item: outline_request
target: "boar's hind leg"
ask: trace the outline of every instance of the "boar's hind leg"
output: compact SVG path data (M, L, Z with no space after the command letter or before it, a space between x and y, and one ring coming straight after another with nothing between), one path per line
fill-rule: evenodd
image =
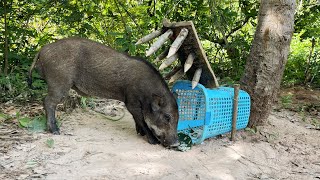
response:
M59 85L57 83L53 85L50 85L48 82L48 94L45 99L44 102L44 106L46 113L47 123L47 127L50 132L54 134L60 134L57 124L55 116L55 112L57 104L60 103L63 98L68 95L68 93L71 87L71 84L69 87L67 84Z
M133 108L129 105L127 107L129 111L132 115L135 121L136 127L136 132L143 136L146 135L147 135L148 142L151 144L158 144L160 143L156 137L153 134L146 124L143 119L144 119L141 108Z

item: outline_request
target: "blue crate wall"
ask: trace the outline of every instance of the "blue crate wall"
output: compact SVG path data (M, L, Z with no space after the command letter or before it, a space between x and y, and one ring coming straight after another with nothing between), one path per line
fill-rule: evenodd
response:
M177 100L179 116L178 126L177 128L178 132L182 132L189 135L194 143L201 143L202 135L203 130L206 116L206 98L205 93L200 87L196 87L196 88L192 90L184 88L186 84L182 83L178 84L176 83L173 90L177 97ZM190 131L194 131L201 132L196 134L195 134Z
M226 133L231 131L232 119L233 103L234 89L227 87L221 87L213 89L207 89L200 84L194 89L191 88L191 81L178 81L173 87L172 92L176 94L179 111L178 131L182 131L190 135L194 143L200 143L207 138ZM248 123L250 112L250 96L244 91L240 90L239 92L238 111L237 122L236 126L238 130L246 127Z

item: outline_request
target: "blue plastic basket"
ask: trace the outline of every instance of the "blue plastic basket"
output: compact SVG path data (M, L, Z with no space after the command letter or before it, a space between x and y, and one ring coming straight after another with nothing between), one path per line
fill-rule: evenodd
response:
M193 90L190 81L177 81L172 88L173 93L177 95L177 100L179 113L178 132L182 132L190 136L194 144L198 144L202 142L206 139L221 134L227 133L231 131L232 123L233 102L234 92L234 88L226 87L221 87L212 89L208 89L199 83ZM237 130L245 128L248 123L250 112L250 98L249 94L242 90L239 91L238 108L238 113L236 126Z

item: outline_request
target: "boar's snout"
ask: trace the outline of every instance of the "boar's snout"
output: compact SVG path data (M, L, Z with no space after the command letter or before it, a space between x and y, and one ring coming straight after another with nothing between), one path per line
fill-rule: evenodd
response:
M177 139L174 143L170 145L171 148L175 148L179 146L180 144L179 140Z
M168 141L164 140L162 144L164 144L162 145L166 147L173 148L177 147L181 144L180 143L177 136L173 136L175 137L170 141Z

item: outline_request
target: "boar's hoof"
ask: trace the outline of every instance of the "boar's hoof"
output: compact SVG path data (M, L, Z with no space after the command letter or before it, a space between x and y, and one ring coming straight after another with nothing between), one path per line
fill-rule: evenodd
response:
M136 125L136 130L137 134L141 134L139 135L144 136L147 134L145 132L140 126Z
M59 128L50 128L49 131L50 132L55 135L60 135L60 133Z
M60 135L60 132L59 131L58 131L51 132L55 135Z

